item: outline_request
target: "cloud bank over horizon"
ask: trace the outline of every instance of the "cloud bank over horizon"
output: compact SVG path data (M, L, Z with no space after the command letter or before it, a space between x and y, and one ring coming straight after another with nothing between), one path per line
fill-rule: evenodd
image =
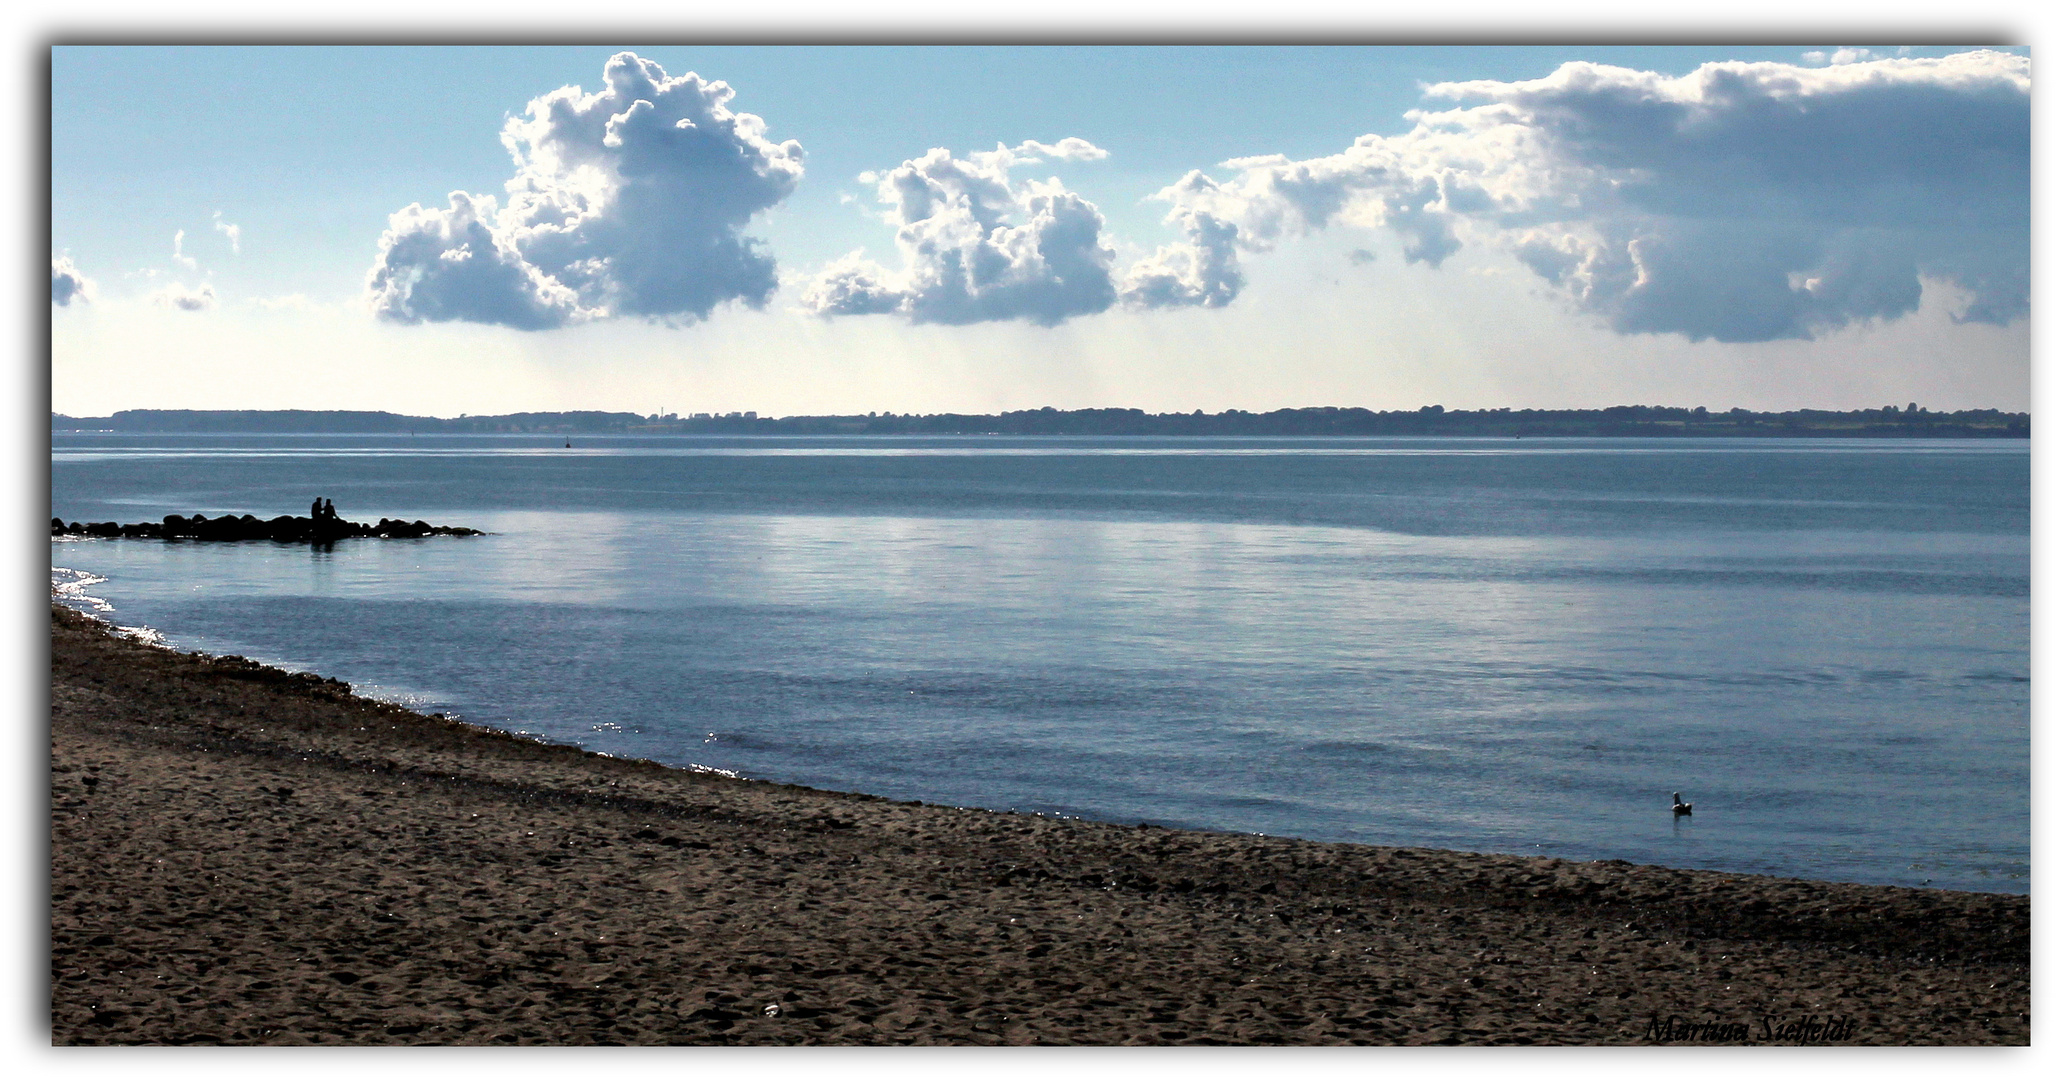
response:
M1298 161L1277 155L1226 161L1234 176L1221 182L1197 170L1157 194L1192 221L1235 225L1236 244L1217 248L1217 272L1234 272L1239 253L1266 251L1291 236L1336 226L1384 228L1399 234L1407 261L1437 267L1468 242L1506 250L1582 312L1598 316L1617 334L1672 333L1730 343L1813 337L1861 320L1900 318L1920 305L1923 277L1952 280L1972 294L1958 320L2002 325L2029 312L2029 62L2027 57L1977 50L1935 59L1869 59L1839 52L1833 67L1723 61L1677 77L1577 61L1537 81L1444 83L1425 88L1429 98L1485 100L1485 104L1409 114L1416 126L1402 136L1362 136L1340 154Z
M673 79L657 64L625 51L612 57L604 67L605 89L590 94L570 85L530 101L525 114L508 120L500 136L516 165L503 206L496 196L452 192L445 208L411 205L392 214L366 285L372 308L383 319L404 323L466 321L534 331L623 315L694 322L729 300L761 308L776 286L776 263L760 242L741 234L754 217L790 196L804 171L798 141L770 142L762 118L727 108L734 95L729 85L690 73Z

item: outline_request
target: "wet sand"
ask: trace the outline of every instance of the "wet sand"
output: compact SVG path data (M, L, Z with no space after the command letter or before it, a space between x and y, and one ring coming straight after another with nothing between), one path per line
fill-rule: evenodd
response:
M355 697L339 682L137 644L52 605L51 1027L54 1044L820 1044L2029 1043L2029 900L2020 896L1838 884L1664 868L1200 833L913 804L694 773L537 743Z

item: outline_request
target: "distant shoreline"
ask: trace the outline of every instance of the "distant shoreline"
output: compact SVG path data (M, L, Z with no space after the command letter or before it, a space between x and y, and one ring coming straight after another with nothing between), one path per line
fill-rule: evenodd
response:
M138 434L512 434L595 435L680 434L745 435L911 435L1230 436L1255 437L1384 436L1727 438L2029 438L2030 415L1989 409L1932 412L1912 403L1869 410L1761 412L1654 406L1622 406L1584 410L1447 410L1435 405L1401 412L1329 407L1250 412L1147 413L1139 409L1022 410L991 414L881 414L768 417L749 412L686 415L588 411L514 413L494 416L426 417L375 411L247 410L124 410L102 418L51 414L52 432Z

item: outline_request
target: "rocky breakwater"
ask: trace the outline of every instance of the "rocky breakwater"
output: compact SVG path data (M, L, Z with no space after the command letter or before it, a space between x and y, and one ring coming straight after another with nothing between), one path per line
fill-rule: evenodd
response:
M263 520L249 514L217 516L172 514L160 521L125 524L113 522L82 523L51 519L51 535L232 541L257 540L324 543L349 538L411 539L433 536L480 536L479 530L455 526L433 525L419 519L413 522L382 518L375 525L330 517L281 516Z

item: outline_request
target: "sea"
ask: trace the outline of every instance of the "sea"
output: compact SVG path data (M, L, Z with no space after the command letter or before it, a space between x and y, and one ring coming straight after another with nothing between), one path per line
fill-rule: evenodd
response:
M481 528L485 536L308 543L53 539L52 594L151 641L340 677L368 696L606 754L893 799L1171 827L1994 892L2030 890L2030 454L2026 440L824 437L53 434L50 512L69 521L146 521L174 513L302 514L323 496L348 520L404 519Z

